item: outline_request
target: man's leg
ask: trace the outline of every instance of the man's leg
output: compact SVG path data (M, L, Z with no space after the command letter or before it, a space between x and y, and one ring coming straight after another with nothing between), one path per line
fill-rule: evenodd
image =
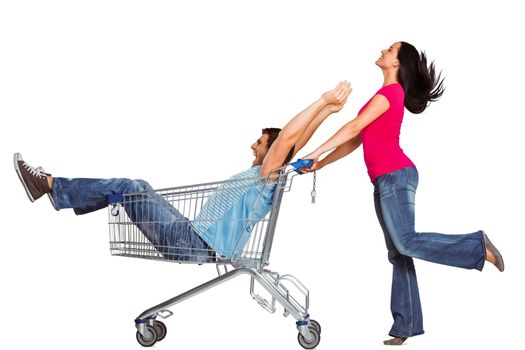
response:
M124 196L123 205L126 212L129 217L144 235L167 260L189 261L208 262L213 254L213 251L196 232L192 228L188 219L173 205L155 191L148 191Z
M56 209L73 208L76 214L82 214L103 208L107 206L107 201L106 197L113 194L122 193L137 192L142 191L147 183L128 179L87 179L53 178L51 174L45 173L41 167L33 167L24 161L19 153L14 154L14 166L18 176L30 200L34 202L45 194L49 194Z
M55 207L58 209L72 208L77 215L85 214L94 211L107 207L107 196L117 194L138 192L142 191L142 185L137 181L125 178L100 179L78 178L67 178L53 177L52 180L51 194L55 203Z
M165 258L171 260L196 261L206 262L211 251L204 241L196 234L189 224L189 220L172 205L160 195L144 180L133 180L124 178L110 179L77 179L53 178L52 194L58 208L74 208L75 214L83 214L106 207L108 206L106 196L116 194L125 194L123 204L125 210L129 217L144 235Z
M41 167L35 168L24 162L20 154L15 154L14 158L16 171L31 201L36 200L47 193L52 197L56 209L72 208L77 215L83 214L107 207L107 195L126 194L123 205L129 217L152 244L168 259L205 262L210 260L214 253L196 232L190 227L188 219L160 195L144 180L133 180L124 178L104 179L70 178L53 177L49 174L44 172Z

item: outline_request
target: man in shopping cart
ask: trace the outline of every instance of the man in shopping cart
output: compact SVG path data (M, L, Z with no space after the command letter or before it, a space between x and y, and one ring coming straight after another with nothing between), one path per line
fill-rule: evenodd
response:
M250 213L250 218L261 219L270 211L277 178L280 171L308 141L319 126L328 116L341 110L351 91L350 84L345 81L339 83L335 88L327 92L305 109L290 120L282 129L272 128L263 129L262 134L252 146L255 158L250 168L233 176L231 180L259 178L248 186L232 188L226 196L210 195L207 201L202 207L200 214L191 221L161 196L144 180L133 180L124 178L102 179L70 178L54 177L41 167L34 167L25 162L19 153L14 153L14 167L32 203L47 193L55 210L72 208L77 215L85 214L108 206L108 197L118 194L143 193L139 195L128 195L129 203L124 206L127 215L147 238L163 255L166 259L204 262L219 258L231 257L237 247L241 247L249 234L249 228L236 224L236 220L230 220Z

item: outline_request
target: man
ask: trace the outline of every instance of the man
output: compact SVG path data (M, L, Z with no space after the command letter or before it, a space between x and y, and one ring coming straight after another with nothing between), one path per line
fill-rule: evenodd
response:
M228 182L211 195L201 209L199 214L191 221L157 193L153 191L151 186L143 180L119 179L90 179L78 178L74 179L55 177L45 172L41 167L35 168L23 161L22 157L18 152L14 156L14 167L32 203L47 193L55 209L72 208L77 215L88 213L108 206L107 196L118 194L131 193L124 207L129 217L149 240L166 259L204 262L212 260L216 257L228 258L234 256L244 245L254 224L270 211L279 170L291 160L295 155L308 141L321 123L331 114L340 111L352 89L347 81L340 83L333 89L325 93L316 101L289 121L282 130L273 128L263 129L262 135L251 147L255 156L252 167L232 177L244 186L228 186ZM245 223L249 216L254 221L250 224Z

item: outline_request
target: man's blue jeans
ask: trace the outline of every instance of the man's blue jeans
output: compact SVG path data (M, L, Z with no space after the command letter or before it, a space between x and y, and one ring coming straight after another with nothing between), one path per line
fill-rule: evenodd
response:
M154 246L168 260L207 262L213 260L213 252L197 233L193 230L188 219L160 195L153 191L151 186L145 180L134 180L122 178L106 179L93 179L79 178L73 179L53 177L52 194L56 209L73 208L77 215L85 214L108 206L107 199L108 195L143 192L135 195L127 196L124 205L125 210L129 217Z
M418 183L418 173L416 167L408 167L381 176L374 180L374 197L376 213L383 231L388 251L388 259L393 265L393 277L391 297L391 307L394 323L389 334L393 336L409 337L424 333L423 326L423 320L416 274L412 257L436 263L469 269L483 270L485 258L485 245L482 231L467 234L455 235L449 235L437 233L416 233L414 228L415 216L415 196Z

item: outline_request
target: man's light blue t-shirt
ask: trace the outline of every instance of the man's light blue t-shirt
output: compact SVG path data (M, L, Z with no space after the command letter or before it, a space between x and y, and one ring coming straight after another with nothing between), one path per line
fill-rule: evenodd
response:
M213 250L221 257L238 256L249 238L253 226L271 211L273 195L276 185L259 180L260 166L255 166L249 169L231 177L232 182L225 182L211 195L191 224L194 229Z

